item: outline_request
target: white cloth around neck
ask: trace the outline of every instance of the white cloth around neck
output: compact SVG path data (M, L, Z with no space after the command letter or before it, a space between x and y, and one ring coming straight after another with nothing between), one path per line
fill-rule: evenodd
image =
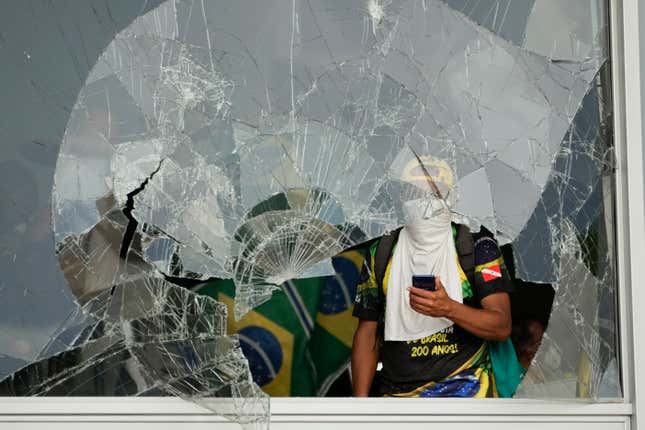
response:
M393 255L388 280L386 297L384 337L385 341L406 341L417 340L436 333L454 324L450 319L425 316L410 307L408 287L412 285L412 275L430 275L439 276L449 297L461 303L463 299L457 257L453 237L450 211L442 210L434 213L431 218L417 219L402 228Z

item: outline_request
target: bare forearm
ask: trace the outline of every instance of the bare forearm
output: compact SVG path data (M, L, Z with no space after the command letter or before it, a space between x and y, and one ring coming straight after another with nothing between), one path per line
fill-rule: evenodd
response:
M483 339L501 341L506 340L510 334L511 328L511 320L510 315L503 311L494 309L479 309L468 306L458 302L454 302L447 317L466 330Z
M367 397L375 374L378 360L378 345L376 337L376 332L372 333L371 331L363 330L359 327L354 337L351 360L353 387L353 395L357 397Z
M436 283L436 291L429 291L413 287L408 287L410 294L410 306L419 313L432 317L446 317L473 334L484 339L502 341L507 339L510 335L512 322L511 315L510 299L507 292L496 292L485 297L480 301L481 309L468 306L449 298L438 277Z

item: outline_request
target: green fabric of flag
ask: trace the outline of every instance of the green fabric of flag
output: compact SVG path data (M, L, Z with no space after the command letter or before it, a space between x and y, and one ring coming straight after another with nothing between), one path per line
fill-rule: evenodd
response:
M510 338L502 342L489 341L489 351L497 390L500 397L505 397L509 398L513 396L526 372L519 361L514 347Z
M210 296L228 306L228 334L237 334L246 357L249 361L254 380L268 394L274 396L322 396L340 373L344 371L349 363L352 337L358 323L351 313L363 258L363 250L345 252L331 259L337 275L289 281L282 285L280 291L275 292L269 301L255 308L238 321L233 319L233 308L235 289L232 280L219 280L206 283L196 289L198 293Z

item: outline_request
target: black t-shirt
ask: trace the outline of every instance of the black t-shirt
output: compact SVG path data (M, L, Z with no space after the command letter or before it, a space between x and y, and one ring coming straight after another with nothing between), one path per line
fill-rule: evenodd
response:
M381 390L385 395L436 396L495 396L495 388L491 378L490 363L486 342L456 324L438 333L415 341L387 341L382 344L380 357L383 364ZM473 233L475 265L474 277L470 281L460 268L464 304L480 309L480 300L493 293L512 291L512 284L496 241L488 230L483 229L478 233ZM375 275L374 258L378 242L371 246L363 267L353 312L354 316L366 320L379 321L385 315L387 279L383 280L384 286L378 286ZM453 235L456 239L457 229L453 226ZM388 267L392 260L390 255Z

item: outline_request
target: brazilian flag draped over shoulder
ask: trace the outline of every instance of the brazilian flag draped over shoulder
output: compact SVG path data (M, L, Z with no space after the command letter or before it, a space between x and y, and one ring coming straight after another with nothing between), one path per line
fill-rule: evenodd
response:
M274 293L270 300L249 312L239 322L233 319L233 308L235 289L232 280L213 281L202 285L196 292L212 297L228 306L228 332L239 336L241 346L248 360L255 382L270 396L323 396L339 374L343 372L349 364L353 334L358 322L351 314L365 249L345 251L333 258L332 263L337 275L294 280L283 284L281 290Z

